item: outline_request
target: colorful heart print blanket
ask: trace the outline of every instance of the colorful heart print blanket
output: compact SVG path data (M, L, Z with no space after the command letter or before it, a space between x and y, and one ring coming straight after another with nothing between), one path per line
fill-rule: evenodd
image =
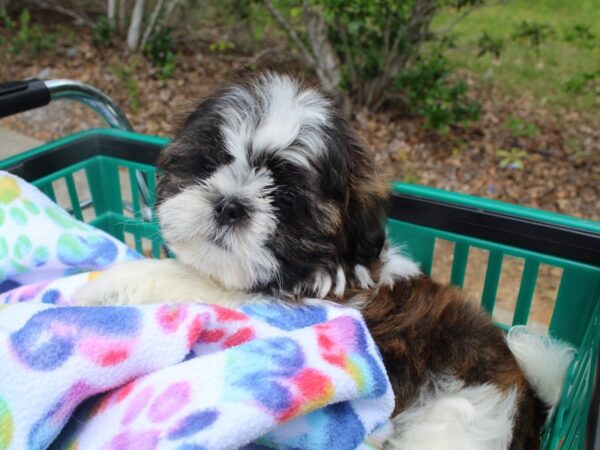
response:
M104 307L73 307L72 294L99 271L117 262L140 256L102 231L77 221L34 187L6 173L0 171L0 450L74 449L138 450L161 449L193 450L234 449L318 449L337 450L380 447L391 431L389 420L393 407L393 396L381 359L360 315L354 310L315 303L302 307L288 307L272 302L250 305L234 310L207 304L170 304Z

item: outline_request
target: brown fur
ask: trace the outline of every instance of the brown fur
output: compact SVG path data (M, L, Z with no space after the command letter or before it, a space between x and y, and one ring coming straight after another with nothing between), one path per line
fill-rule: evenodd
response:
M381 352L396 398L394 415L400 413L417 400L420 390L427 386L430 374L450 374L463 381L467 386L494 383L502 392L517 387L519 395L518 405L519 411L514 426L514 436L510 450L534 450L540 447L540 432L545 419L544 406L533 392L505 341L503 334L480 309L464 300L462 292L453 287L440 285L424 275L406 280L398 280L393 288L381 287L373 290L368 301L362 311L370 331ZM347 297L366 294L358 290L348 290Z
M441 285L424 276L406 280L397 280L393 288L383 286L367 290L359 289L354 278L349 276L344 299L365 299L365 306L362 311L370 331L381 351L396 398L395 415L411 406L430 381L431 375L450 374L461 380L468 386L492 383L505 392L516 387L518 394L518 411L513 428L513 438L510 450L537 450L540 446L540 437L546 415L546 407L534 393L507 344L501 330L493 325L489 317L473 304L466 301L461 291L453 287ZM368 268L373 279L377 282L381 268L380 251L385 242L384 219L389 192L389 188L366 148L343 120L335 125L346 137L349 157L347 161L346 202L343 214L343 224L338 235L341 264L347 274L352 274L355 264L361 264Z

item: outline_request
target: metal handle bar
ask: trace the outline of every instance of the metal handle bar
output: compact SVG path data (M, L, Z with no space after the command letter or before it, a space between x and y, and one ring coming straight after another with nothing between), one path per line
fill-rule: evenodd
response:
M133 130L126 116L111 98L92 86L72 80L60 79L43 81L38 79L32 79L23 81L11 81L0 84L0 118L44 106L54 100L67 99L80 102L93 110L106 121L109 127L129 131Z
M22 81L12 81L0 84L0 118L23 112L44 106L55 100L72 100L83 104L94 111L105 120L109 127L128 131L132 131L131 125L124 113L109 96L92 86L72 80L65 79L47 80L31 79ZM149 211L150 197L145 177L142 172L136 171L136 176L143 203L149 208L144 208L146 214L150 219L151 215Z
M128 131L132 131L131 125L126 116L111 98L99 90L89 85L71 80L63 79L58 79L54 80L49 80L44 82L50 93L50 97L51 101L62 99L67 99L77 101L87 106L94 111L105 120L110 127Z

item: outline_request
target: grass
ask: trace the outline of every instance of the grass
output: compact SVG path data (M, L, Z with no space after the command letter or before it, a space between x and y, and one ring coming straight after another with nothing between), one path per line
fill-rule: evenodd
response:
M486 82L493 83L509 93L530 92L541 106L573 108L583 113L600 113L600 0L513 0L505 4L497 4L484 7L472 13L454 27L452 34L455 38L455 48L448 51L448 58L456 68L469 70ZM524 21L548 26L551 35L542 41L539 47L525 45L513 36L519 25ZM500 57L496 58L488 53L478 58L479 47L478 42L484 32L496 39L501 38L504 44ZM448 27L460 13L448 10L437 16L432 26L432 30L442 30ZM578 27L582 26L594 35L593 39L581 38L569 41L564 37Z

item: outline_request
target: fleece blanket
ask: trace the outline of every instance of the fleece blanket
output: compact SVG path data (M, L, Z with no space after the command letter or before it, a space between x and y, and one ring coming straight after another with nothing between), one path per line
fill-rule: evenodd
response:
M34 187L4 172L0 172L0 450L75 449L176 449L180 450L221 449L335 449L378 448L391 432L389 417L393 408L393 396L381 359L360 315L354 310L311 302L305 307L288 307L269 300L234 310L208 304L170 304L104 307L78 307L73 304L73 292L111 264L141 257L123 244L91 226L78 222Z

